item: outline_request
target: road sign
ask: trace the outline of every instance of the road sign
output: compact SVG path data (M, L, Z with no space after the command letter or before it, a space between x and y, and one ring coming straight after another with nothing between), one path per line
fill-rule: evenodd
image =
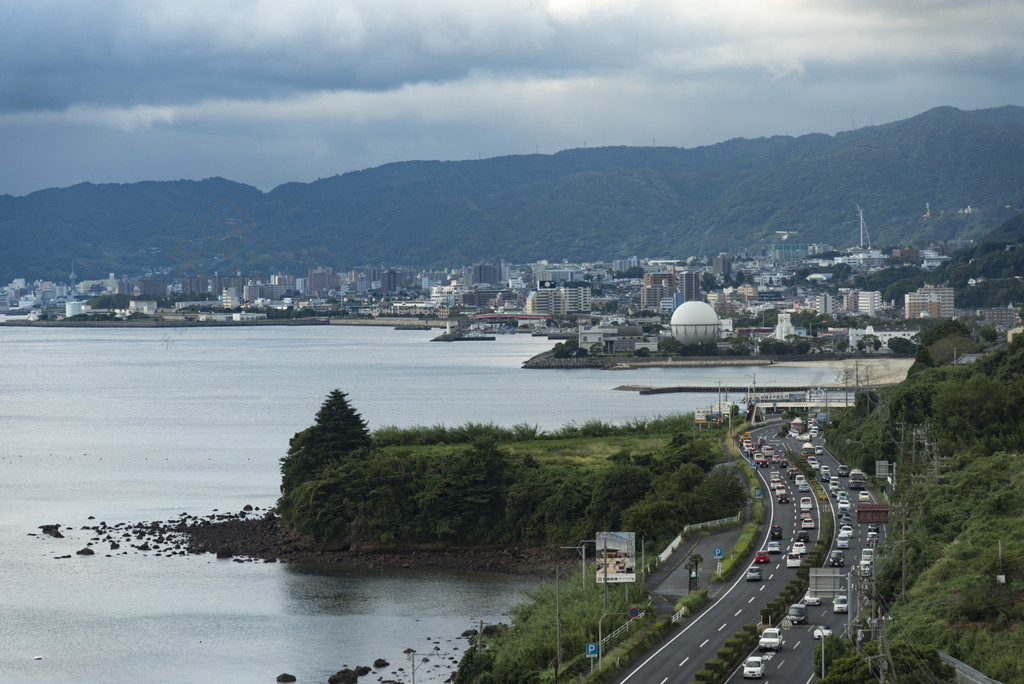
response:
M638 617L640 612L638 608L634 607L629 610L629 616L633 618Z
M756 499L762 498L762 490L760 489L755 489L754 496L755 500Z
M723 551L721 547L715 547L713 552L714 558L722 558L723 556Z
M586 643L586 657L595 658L599 656L598 649L598 643Z

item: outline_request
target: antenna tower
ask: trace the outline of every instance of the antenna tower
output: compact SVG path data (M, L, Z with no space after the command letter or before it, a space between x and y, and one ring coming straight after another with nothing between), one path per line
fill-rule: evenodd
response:
M857 205L860 227L860 247L864 248L865 237L867 237L867 245L868 249L871 249L871 242L867 227L865 224L863 217L863 210Z

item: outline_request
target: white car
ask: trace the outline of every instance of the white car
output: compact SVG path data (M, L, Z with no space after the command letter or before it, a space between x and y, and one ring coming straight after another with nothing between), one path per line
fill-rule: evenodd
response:
M837 539L837 548L842 549L848 549L850 544L850 537L841 537Z
M804 542L794 542L792 546L791 552L797 554L802 555L806 554L806 546Z
M871 501L870 497L870 493L867 491L861 491L858 496L858 500L861 502L869 502Z
M839 594L834 597L833 602L833 613L848 613L848 599L846 595Z
M813 639L819 639L832 635L832 630L830 625L821 625L815 627L813 631Z
M812 456L807 458L807 464L813 469L818 469L820 465L816 457Z
M840 500L837 505L838 510L840 513L849 512L851 509L851 504L846 500Z
M850 539L853 535L853 529L851 525L845 525L840 528L838 535L839 539L845 538Z
M752 678L761 679L764 675L764 666L762 658L758 656L751 656L744 662L743 671L743 679Z
M810 593L807 593L800 602L806 605L821 605L822 601L821 597Z
M799 505L800 510L811 510L813 507L812 501L810 497L801 497Z
M800 567L802 560L802 555L795 553L791 553L787 555L786 564L786 568L796 568Z
M781 547L779 541L768 541L766 549L769 554L777 554L781 553Z

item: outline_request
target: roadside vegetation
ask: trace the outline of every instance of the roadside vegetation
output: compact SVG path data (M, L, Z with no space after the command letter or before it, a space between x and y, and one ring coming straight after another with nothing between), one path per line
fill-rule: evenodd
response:
M939 325L918 349L917 360L906 382L884 391L860 393L856 405L834 417L828 444L844 462L873 474L876 458L896 462L897 488L891 494L892 504L906 509L906 576L902 574L901 547L893 541L884 548L878 583L882 601L894 617L890 638L937 648L1000 681L1024 681L1024 628L1024 498L1024 422L1020 418L1020 399L1024 394L1024 336L1019 336L1008 347L974 363L955 367L934 358L965 335L964 327L952 322ZM891 540L899 540L899 514L890 514ZM828 677L829 682L860 681Z

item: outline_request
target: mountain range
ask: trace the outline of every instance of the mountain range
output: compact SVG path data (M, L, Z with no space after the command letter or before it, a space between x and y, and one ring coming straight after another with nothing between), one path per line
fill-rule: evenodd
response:
M0 282L19 277L66 280L72 264L80 279L119 274L210 272L301 273L322 264L341 270L369 265L444 267L502 258L517 264L541 259L589 261L639 256L678 258L744 249L755 254L778 241L848 247L860 244L859 205L873 245L925 245L933 241L970 240L990 232L1024 208L1024 107L1008 106L971 112L943 106L905 120L838 133L732 140L698 148L618 147L571 149L551 155L526 155L451 162L419 161L399 162L304 183L287 183L267 192L222 178L98 185L87 183L20 196L0 195Z

